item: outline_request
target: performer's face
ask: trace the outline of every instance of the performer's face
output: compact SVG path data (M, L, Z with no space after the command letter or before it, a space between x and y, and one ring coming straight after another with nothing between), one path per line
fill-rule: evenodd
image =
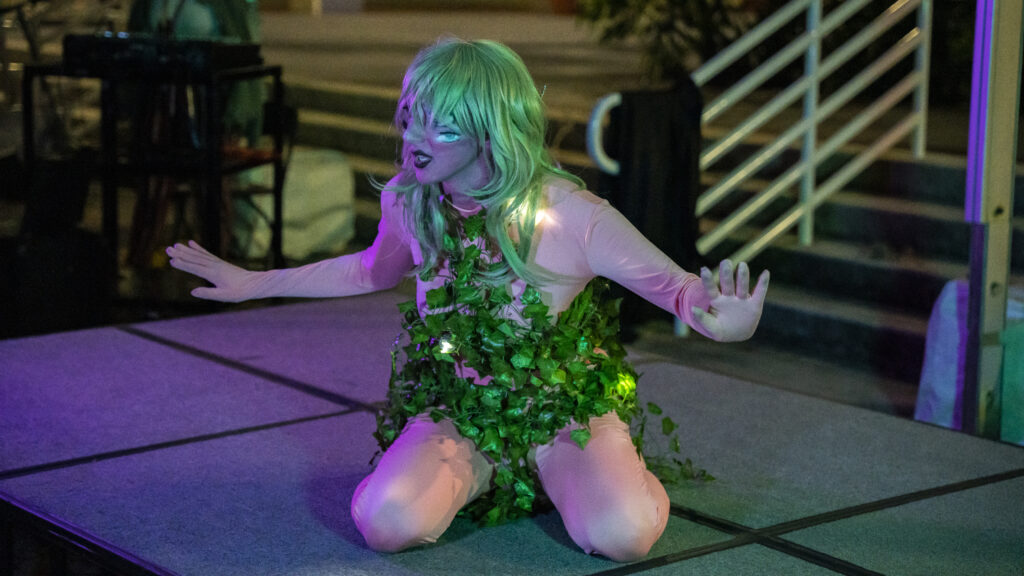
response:
M466 133L449 121L433 117L429 112L422 119L405 105L399 115L402 131L404 161L414 168L417 181L423 184L442 184L448 193L455 194L482 187L489 181L491 173L485 152L478 139Z

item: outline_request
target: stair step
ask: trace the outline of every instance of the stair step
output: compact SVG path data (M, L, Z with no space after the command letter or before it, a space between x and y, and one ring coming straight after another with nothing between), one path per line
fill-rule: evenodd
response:
M299 116L299 125L296 139L299 144L335 149L347 154L382 159L392 159L397 157L399 141L390 122L325 112L301 110Z
M903 255L895 256L875 253L867 246L829 240L818 240L811 246L800 246L794 237L790 237L764 251L749 264L755 269L767 268L772 271L773 278L803 290L864 302L870 305L897 308L911 313L927 315L942 288L949 279L967 276L967 265L947 261L924 259Z
M811 356L830 359L847 365L910 383L919 380L927 331L927 318L870 305L820 295L773 282L766 300L764 313L754 341L785 349L798 349Z
M788 308L810 314L819 314L826 309L829 315L851 322L862 324L875 328L882 328L915 336L923 337L927 330L927 317L849 300L832 298L813 292L773 282L768 300L777 306Z
M305 79L301 80L288 80L286 99L289 104L305 112L323 112L361 117L390 123L394 115L400 93L398 89L367 85L331 81L325 82Z
M890 251L913 253L924 257L967 262L970 248L970 225L964 221L963 211L958 208L852 192L838 192L815 213L815 232L828 237L887 246ZM1024 218L1015 218L1012 223L1013 247L1011 266L1015 272L1024 272Z

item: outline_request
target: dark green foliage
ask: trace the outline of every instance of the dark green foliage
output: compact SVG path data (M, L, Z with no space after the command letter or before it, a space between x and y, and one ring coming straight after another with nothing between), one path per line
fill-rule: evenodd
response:
M649 77L654 81L669 81L687 75L686 63L693 55L704 61L715 55L746 30L750 21L750 14L742 9L742 2L726 0L578 0L578 12L580 19L594 26L602 42L634 38L642 45Z

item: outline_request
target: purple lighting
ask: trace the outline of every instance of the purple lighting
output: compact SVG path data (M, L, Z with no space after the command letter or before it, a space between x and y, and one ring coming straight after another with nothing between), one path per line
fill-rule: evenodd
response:
M993 0L979 0L977 4L973 65L968 150L967 175L965 201L965 221L978 223L982 221L983 185L983 173L979 168L983 163L986 150L985 141L988 134L988 128L985 123L988 106L988 90L991 65L989 48L991 44L993 20Z

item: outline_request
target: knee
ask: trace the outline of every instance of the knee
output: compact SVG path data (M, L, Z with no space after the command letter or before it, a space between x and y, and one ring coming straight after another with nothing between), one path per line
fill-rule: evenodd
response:
M646 556L663 531L664 525L637 511L632 510L619 513L610 511L597 523L588 530L589 542L588 553L599 554L618 562L629 562L641 559Z
M396 552L420 545L434 542L439 535L433 533L436 523L417 514L413 499L401 490L396 490L393 486L380 489L367 489L370 480L369 476L359 487L353 497L351 512L354 523L366 542L369 548L379 552Z
M432 542L431 538L416 527L409 517L404 508L392 502L385 502L374 508L367 514L362 514L356 522L357 527L364 538L369 548L378 552L398 552L415 546Z
M603 501L600 507L590 508L589 519L574 524L577 528L584 527L588 546L584 547L587 552L600 554L618 562L628 562L640 559L647 555L666 527L671 504L664 488L650 472L645 470L643 474L645 481L644 485L634 490L611 495Z

